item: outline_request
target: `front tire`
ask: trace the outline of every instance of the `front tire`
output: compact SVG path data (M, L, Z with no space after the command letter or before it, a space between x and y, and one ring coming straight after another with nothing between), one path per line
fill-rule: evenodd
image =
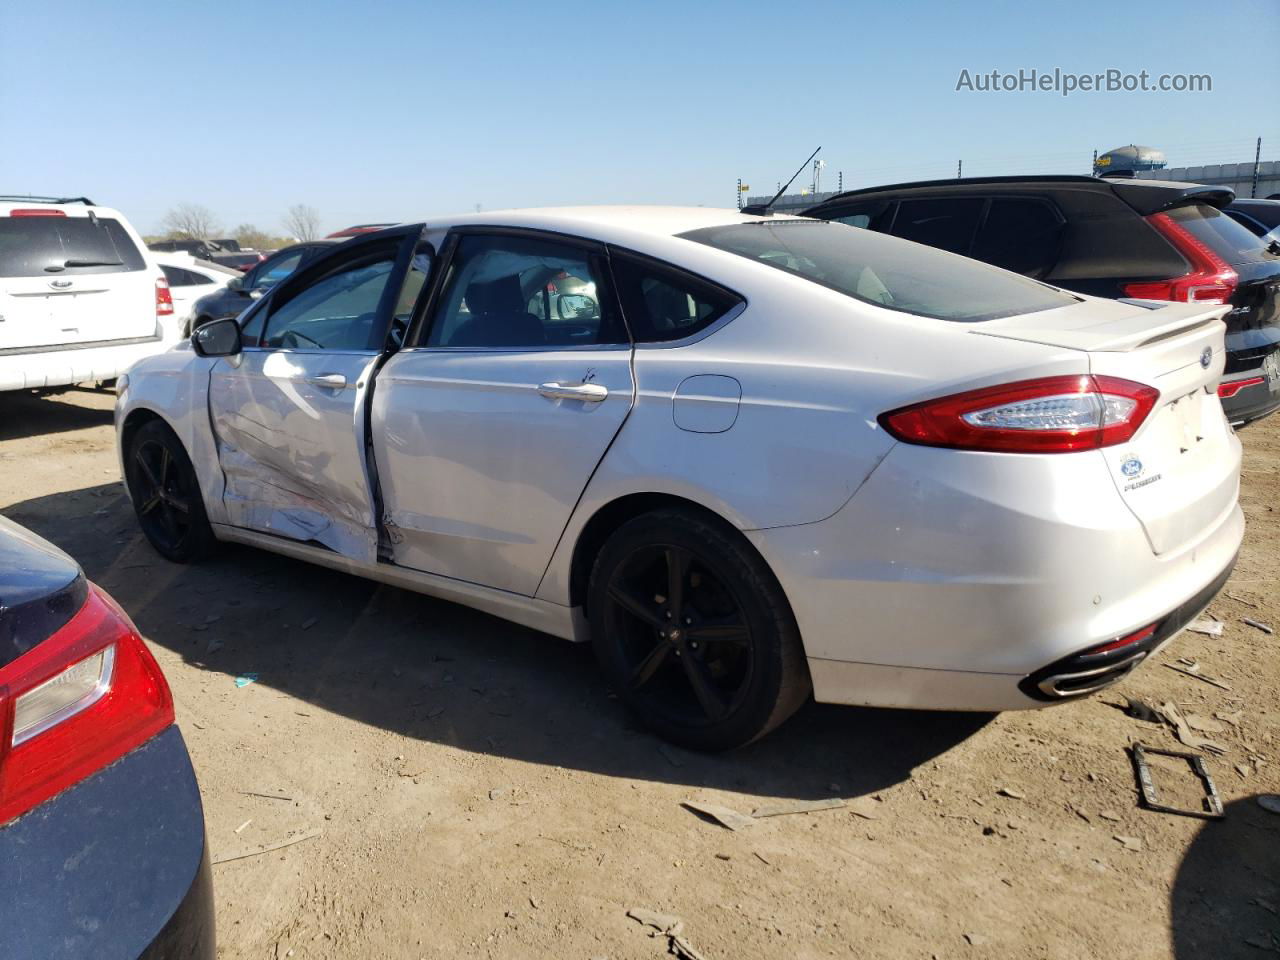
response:
M216 542L205 511L195 470L180 440L166 424L159 420L152 420L139 428L130 439L125 464L128 487L140 526L151 545L164 557L177 563L190 563L207 557L214 549Z
M735 529L692 511L666 508L629 520L611 536L596 559L590 580L588 606L593 645L602 668L620 698L644 724L669 741L697 750L720 751L741 746L761 737L788 718L808 698L811 686L798 629L782 588L764 562Z

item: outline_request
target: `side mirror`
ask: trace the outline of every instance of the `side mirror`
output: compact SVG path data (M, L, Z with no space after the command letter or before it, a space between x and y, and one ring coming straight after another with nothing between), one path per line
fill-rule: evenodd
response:
M221 357L234 355L240 353L242 348L240 328L235 318L228 317L211 321L198 328L192 335L191 340L195 352L201 357Z
M254 300L258 300L262 298L266 291L266 287L257 287L248 291L248 296Z
M230 290L240 292L243 288L243 276L236 276L227 281L226 287Z

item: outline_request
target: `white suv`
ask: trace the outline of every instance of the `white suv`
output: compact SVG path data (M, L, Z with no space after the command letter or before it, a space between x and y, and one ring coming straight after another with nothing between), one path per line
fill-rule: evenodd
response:
M119 212L82 198L0 197L0 391L56 387L115 378L137 360L168 348L178 337L168 283L135 230Z

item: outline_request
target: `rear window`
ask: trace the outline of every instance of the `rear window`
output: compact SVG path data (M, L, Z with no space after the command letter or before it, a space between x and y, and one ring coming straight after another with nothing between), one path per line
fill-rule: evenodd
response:
M915 315L960 322L975 322L1053 309L1077 302L1077 298L1032 280L933 248L831 222L816 220L768 220L695 230L680 236L738 255L809 280L866 303Z
M119 222L114 219L99 217L30 216L26 217L0 217L0 277L40 277L52 274L81 275L143 270L146 266L143 256Z
M1266 250L1266 242L1233 219L1216 208L1203 204L1190 204L1165 211L1169 217L1229 263L1234 265L1261 261L1272 257Z

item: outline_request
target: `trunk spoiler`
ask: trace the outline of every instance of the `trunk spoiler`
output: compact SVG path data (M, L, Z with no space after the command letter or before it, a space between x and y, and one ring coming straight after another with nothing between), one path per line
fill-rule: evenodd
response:
M1116 194L1140 215L1146 216L1194 203L1202 203L1220 209L1235 200L1235 192L1228 187L1173 182L1161 180L1131 179L1107 179Z
M1133 312L1119 317L1095 317L1074 323L1058 311L1053 311L1060 323L1034 327L1035 315L990 321L970 331L977 334L1088 351L1127 352L1180 336L1193 330L1219 322L1231 308L1226 305L1208 305L1129 300L1116 302L1133 307ZM1083 317L1089 317L1089 310L1082 304L1072 310L1082 310Z

